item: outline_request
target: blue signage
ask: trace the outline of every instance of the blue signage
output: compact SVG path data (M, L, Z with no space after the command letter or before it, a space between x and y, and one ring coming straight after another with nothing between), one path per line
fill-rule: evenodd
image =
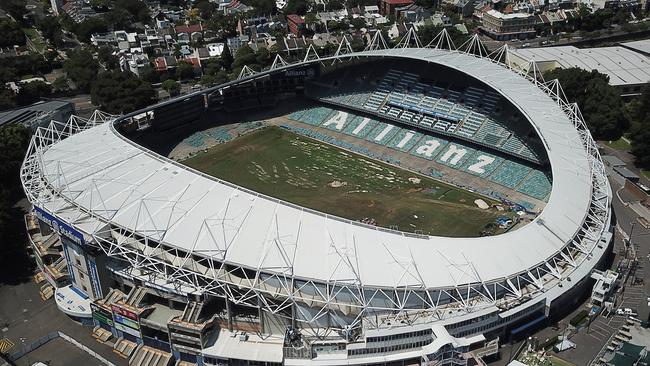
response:
M37 218L49 225L53 231L57 232L58 234L67 238L76 244L80 246L84 245L84 239L83 234L78 231L63 221L57 218L43 210L38 207L34 206L34 210Z
M72 262L70 258L68 245L63 245L65 259L67 264L69 275L71 279L72 282L75 283L75 279L74 272L72 265Z
M103 298L101 287L99 281L99 277L96 264L93 258L86 256L86 260L89 270L89 274L91 278L92 285L94 292L95 298Z

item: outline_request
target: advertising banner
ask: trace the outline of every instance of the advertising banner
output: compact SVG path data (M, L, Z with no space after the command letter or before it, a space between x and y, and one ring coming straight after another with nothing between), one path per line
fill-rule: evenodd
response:
M94 303L91 303L92 315L94 319L101 323L105 324L109 326L114 326L114 322L113 321L111 312L99 306Z
M138 316L137 314L127 309L117 306L113 304L111 306L114 323L115 328L139 338L141 337Z
M60 235L67 238L76 244L80 246L84 245L84 239L83 234L76 230L66 223L60 220L38 207L34 206L34 210L37 217L39 219L50 226L52 230L56 232Z

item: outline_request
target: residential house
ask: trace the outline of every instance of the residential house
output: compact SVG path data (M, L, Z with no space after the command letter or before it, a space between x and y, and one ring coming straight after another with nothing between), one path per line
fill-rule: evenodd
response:
M179 25L174 28L177 42L183 44L187 44L191 42L195 42L199 41L203 39L203 28L201 24Z
M380 14L386 16L395 15L395 9L399 7L407 6L408 5L413 4L413 0L381 0L380 7Z
M288 28L291 33L297 37L301 37L303 34L305 30L305 22L303 18L296 14L291 14L287 15L287 22Z

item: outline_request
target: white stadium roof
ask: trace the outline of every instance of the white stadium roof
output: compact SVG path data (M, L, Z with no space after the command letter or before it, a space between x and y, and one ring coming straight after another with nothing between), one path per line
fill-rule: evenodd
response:
M512 53L528 61L544 62L553 61L557 63L559 67L564 68L577 67L588 71L596 70L610 77L610 85L619 86L633 84L641 84L650 82L650 58L627 48L617 46L580 49L573 46L556 46L558 47L526 48L513 50Z
M111 123L105 123L76 134L49 147L42 156L46 180L69 201L113 223L178 248L246 267L308 279L327 281L360 282L365 286L394 287L408 286L447 287L467 283L495 280L526 271L558 253L576 234L589 210L592 186L590 165L587 152L575 127L557 103L529 80L487 59L439 49L367 50L358 56L387 56L416 58L457 69L491 86L521 110L541 136L546 145L553 176L552 191L546 208L533 222L517 230L496 236L476 238L418 237L382 231L316 213L237 189L152 153L119 135ZM55 213L69 203L54 198L33 203Z

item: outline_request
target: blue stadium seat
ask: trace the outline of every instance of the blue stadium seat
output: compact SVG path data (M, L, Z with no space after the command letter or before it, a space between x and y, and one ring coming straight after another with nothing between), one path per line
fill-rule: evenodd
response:
M546 199L550 192L551 192L552 184L548 176L542 172L538 170L532 170L528 175L520 184L517 188L517 192L518 191L532 197L542 200Z
M407 152L417 144L424 135L421 133L404 129L400 129L400 130L387 145L392 148L403 152Z
M373 130L376 125L377 125L378 121L371 119L367 120L366 124L362 126L364 118L360 116L356 116L347 123L345 128L343 129L343 133L352 136L360 138L364 138L369 132Z
M513 161L508 161L503 162L488 178L489 180L502 185L506 187L514 189L526 176L530 172L531 168L528 167Z
M365 139L371 142L381 145L386 146L395 135L399 132L400 128L394 125L382 122L377 122L376 127L370 132L365 136Z
M503 158L495 156L491 154L486 153L482 151L476 150L472 156L468 157L466 161L461 168L462 170L474 175L482 177L486 177L493 173L500 165L504 160Z
M449 141L441 138L432 136L424 135L417 144L412 147L410 154L416 156L429 160L435 159L438 154L448 145Z
M304 114L297 120L311 125L319 125L331 114L333 110L329 108L325 107L315 107L306 109Z
M435 159L437 162L456 169L460 169L468 158L474 154L475 150L464 145L460 144L456 142L450 142L438 155Z

